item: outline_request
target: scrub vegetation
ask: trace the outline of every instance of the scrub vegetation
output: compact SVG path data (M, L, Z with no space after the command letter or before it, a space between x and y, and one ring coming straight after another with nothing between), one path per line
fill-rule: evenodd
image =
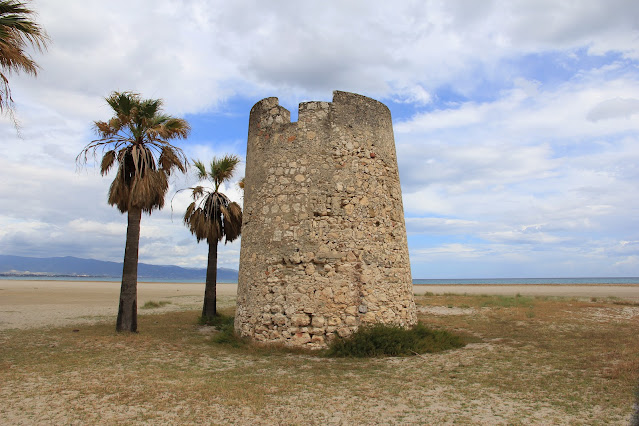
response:
M491 424L628 424L632 416L639 373L639 307L604 298L594 301L534 296L528 303L485 303L494 296L433 295L416 297L420 321L432 330L444 330L461 336L467 345L437 353L403 357L329 358L313 353L226 342L234 313L233 300L221 295L220 321L212 326L199 324L199 310L162 312L150 309L138 317L145 333L116 334L109 322L74 327L0 331L0 423L188 423L211 422L218 424L256 423L317 424L338 423L359 424L438 423Z

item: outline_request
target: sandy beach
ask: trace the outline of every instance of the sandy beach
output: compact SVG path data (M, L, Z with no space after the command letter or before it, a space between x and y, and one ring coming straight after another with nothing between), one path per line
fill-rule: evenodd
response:
M27 328L50 326L64 326L82 323L91 323L117 315L117 304L120 282L20 280L0 280L0 329ZM510 285L415 285L414 290L415 294L435 293L508 295L545 296L588 298L615 297L626 300L639 301L639 285ZM140 282L138 286L138 306L142 306L148 301L170 301L161 311L196 309L201 307L204 288L204 284L185 283L154 283ZM237 284L229 284L219 283L216 288L221 302L232 301L237 291Z
M20 280L0 280L0 330L16 328L29 328L49 326L64 326L85 323L93 323L116 315L121 282ZM142 306L148 301L167 301L171 303L163 307L160 312L201 308L202 299L204 292L204 284L184 283L138 283L138 307ZM229 299L237 293L237 284L217 284L217 297Z

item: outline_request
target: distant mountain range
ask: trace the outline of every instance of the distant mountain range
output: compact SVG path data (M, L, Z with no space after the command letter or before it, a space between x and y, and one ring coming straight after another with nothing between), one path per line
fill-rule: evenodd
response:
M106 277L121 278L123 263L78 258L69 256L65 257L38 258L7 255L0 255L0 276L66 276L75 277L79 276L92 277ZM138 263L138 277L148 279L193 280L205 280L206 274L206 268L185 268L177 266L161 265ZM219 281L237 282L238 276L238 271L226 268L218 268L217 276Z

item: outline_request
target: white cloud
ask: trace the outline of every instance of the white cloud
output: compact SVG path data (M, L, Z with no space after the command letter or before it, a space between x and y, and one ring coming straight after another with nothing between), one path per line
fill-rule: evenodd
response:
M624 118L629 119L635 114L639 113L639 99L617 98L609 99L601 102L592 108L587 115L587 119L590 121L596 122L600 120L605 120L619 118Z
M639 120L639 82L637 63L639 56L639 5L629 0L568 2L540 1L421 1L396 3L356 0L329 7L319 3L272 4L263 2L157 1L34 2L33 6L54 41L47 53L35 55L42 68L37 79L27 76L10 76L24 138L19 140L6 117L0 120L0 200L1 239L8 251L83 254L112 261L121 259L126 218L106 203L106 192L113 176L100 177L91 166L76 173L75 156L93 137L91 123L112 115L102 98L114 90L137 90L147 97L164 98L166 111L172 115L194 114L198 117L222 113L228 103L246 104L246 119L252 103L265 96L279 96L284 105L312 99L329 100L333 89L354 91L377 98L393 107L397 146L413 260L429 266L428 256L434 256L452 272L458 255L474 260L464 264L480 275L506 270L535 275L533 264L545 264L550 272L575 271L586 258L594 275L599 270L638 273L631 254L616 241L637 241L639 203L632 197L639 179ZM173 179L166 208L142 219L141 261L204 266L207 245L198 244L181 222L181 213L189 202L187 191L170 200L176 190L195 184L193 176ZM237 135L217 137L217 129L210 128L211 138L189 141L183 146L188 157L205 159L229 152L244 156L245 129ZM237 265L238 242L220 248L220 265ZM243 196L232 181L224 190L235 201ZM430 234L442 239L436 244L423 241Z
M444 235L447 242L424 250L417 248L428 243L427 237L413 238L412 261L423 265L413 267L414 273L425 274L432 259L439 259L445 253L460 259L471 257L491 263L498 261L502 265L518 265L519 274L533 274L528 264L541 264L548 273L562 274L578 273L578 266L586 261L600 269L590 267L579 274L612 275L629 273L632 256L613 248L607 238L637 237L636 225L639 202L630 196L635 190L639 175L636 165L639 160L639 121L627 118L634 114L634 99L639 99L639 78L630 72L617 73L615 67L605 73L599 69L583 73L559 85L546 86L518 80L512 89L503 91L493 101L471 101L416 114L410 119L396 124L396 136L409 233L433 236L439 242ZM460 261L479 273L490 274L482 265ZM477 249L453 254L452 248L467 247ZM471 239L474 243L456 243L463 240ZM512 258L518 252L519 260Z
M416 250L413 252L419 257L423 256L426 257L434 257L447 256L445 257L453 256L461 258L474 258L483 257L486 253L474 246L454 243L452 244L447 244L436 247Z
M105 223L84 219L74 219L68 223L67 230L72 233L90 233L99 236L112 236L121 237L123 234L122 223L116 222Z
M414 85L412 86L405 86L399 87L394 90L395 94L393 100L398 103L413 104L421 106L426 105L432 102L432 95L420 85Z
M429 217L408 217L406 220L407 229L409 233L438 234L463 234L476 229L482 223L475 221L449 218Z

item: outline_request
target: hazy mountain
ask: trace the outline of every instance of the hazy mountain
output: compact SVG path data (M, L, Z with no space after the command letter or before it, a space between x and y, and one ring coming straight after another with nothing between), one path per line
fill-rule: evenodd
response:
M37 258L6 255L0 255L0 275L49 275L108 277L121 278L123 263L78 258L69 256L65 257ZM206 268L185 268L177 266L161 265L155 265L139 263L138 268L138 278L146 278L183 280L195 280L200 279L204 282L206 275ZM218 281L237 282L238 276L238 271L226 268L218 268Z

